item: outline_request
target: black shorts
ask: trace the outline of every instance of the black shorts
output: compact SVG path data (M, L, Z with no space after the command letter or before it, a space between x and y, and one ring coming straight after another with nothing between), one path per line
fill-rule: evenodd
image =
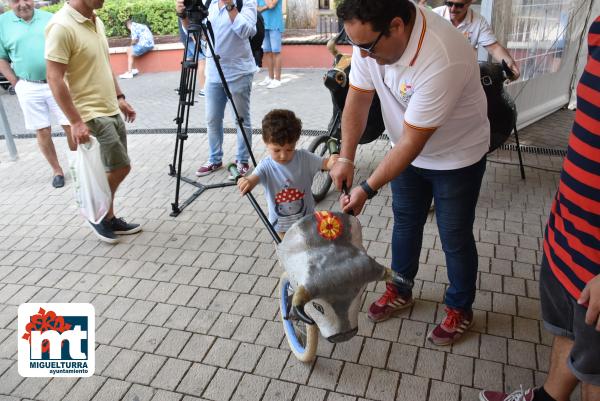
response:
M568 364L574 375L582 382L596 386L600 386L600 332L596 331L594 326L586 325L585 320L586 308L578 304L576 300L566 290L551 271L545 256L543 257L540 277L540 293L542 314L545 328L554 335L566 337L574 341L573 347L570 354Z

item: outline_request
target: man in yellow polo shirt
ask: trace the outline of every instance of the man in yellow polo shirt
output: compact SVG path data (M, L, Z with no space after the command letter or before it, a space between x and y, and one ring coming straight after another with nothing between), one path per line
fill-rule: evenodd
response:
M127 122L133 122L136 116L134 109L128 104L116 81L110 65L108 47L103 23L93 11L102 7L104 0L70 0L53 16L46 29L46 53L48 82L59 105L71 123L73 138L79 144L89 142L89 135L94 136L100 144L101 154L114 200L115 193L119 185L131 171L130 162L127 152L126 128L118 110L122 112ZM141 229L141 225L127 223L124 219L116 217L112 205L105 218L100 224L89 223L98 237L105 242L112 243L118 242L117 235L138 233Z
M8 0L12 10L0 16L0 72L4 75L14 88L23 113L26 129L36 131L39 148L53 170L53 178L52 185L56 188L64 187L64 174L59 162L51 134L51 116L55 121L63 126L70 146L74 151L74 145L70 138L70 129L67 119L56 104L46 80L46 67L44 57L44 30L48 22L52 18L52 14L45 11L34 9L34 0Z

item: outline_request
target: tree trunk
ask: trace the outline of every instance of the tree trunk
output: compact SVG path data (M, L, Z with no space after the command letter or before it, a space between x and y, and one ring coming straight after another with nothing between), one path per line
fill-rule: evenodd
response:
M302 29L315 28L317 22L318 0L287 0L287 13L286 28L295 29Z

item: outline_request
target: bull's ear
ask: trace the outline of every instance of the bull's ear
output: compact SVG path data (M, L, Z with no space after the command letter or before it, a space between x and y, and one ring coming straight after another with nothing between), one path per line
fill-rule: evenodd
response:
M385 269L384 273L383 278L387 283L392 283L398 286L406 286L411 288L414 286L414 282L412 279L405 277L389 268L383 268Z

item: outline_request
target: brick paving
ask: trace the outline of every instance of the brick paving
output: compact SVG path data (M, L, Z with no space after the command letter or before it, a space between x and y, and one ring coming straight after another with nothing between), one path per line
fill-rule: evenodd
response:
M71 178L63 189L52 189L47 165L38 151L35 139L17 139L20 160L8 163L4 144L0 149L0 400L77 400L177 401L208 400L288 400L347 401L351 400L476 401L479 388L512 389L542 383L548 369L551 338L540 323L538 283L542 233L559 175L549 170L560 168L560 157L525 153L527 167L527 181L520 180L518 167L508 164L516 160L515 152L499 151L490 157L476 213L475 234L480 255L474 329L452 347L436 347L424 339L443 313L442 297L448 282L434 215L427 221L415 290L416 305L386 322L374 324L365 317L368 305L382 291L383 283L371 284L364 295L357 336L348 342L334 345L321 338L315 363L299 363L288 349L279 318L277 284L281 271L272 241L248 202L231 187L206 191L177 218L169 217L175 181L167 175L174 139L172 135L131 135L128 140L134 168L118 193L116 209L121 216L144 225L143 233L126 237L115 247L97 241L74 208ZM24 379L17 374L17 306L24 302L91 302L96 309L96 373L91 379ZM257 87L253 94L253 120L257 127L261 114L275 105L297 110L307 129L325 129L330 114L330 98L320 82L321 71L285 71L291 81L275 92ZM171 128L176 107L173 89L177 84L177 74L150 74L122 83L141 120L130 128ZM391 191L386 187L369 203L361 219L366 250L384 264L390 265ZM561 112L521 132L524 139L553 137L557 146L564 143L573 112ZM389 145L382 139L359 147L357 163L359 181L380 161ZM206 135L192 135L185 145L184 174L190 176L207 151ZM14 131L21 132L21 120L13 97L2 95ZM337 210L336 195L332 190L318 208ZM235 135L225 135L225 156L230 158L235 147ZM55 137L63 163L66 167L66 139ZM257 136L253 143L257 158L263 157L266 150ZM202 107L197 107L192 126L202 127ZM225 171L208 178L208 183L225 181ZM182 200L195 189L182 183ZM300 146L306 147L311 138L302 136ZM262 189L255 194L264 208Z

